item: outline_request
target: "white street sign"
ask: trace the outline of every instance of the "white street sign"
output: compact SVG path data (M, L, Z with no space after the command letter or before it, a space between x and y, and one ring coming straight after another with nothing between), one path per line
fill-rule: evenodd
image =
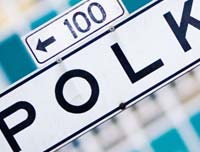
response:
M198 65L200 60L200 45L199 41L200 33L200 17L199 13L200 5L200 0L159 0L118 24L111 30L106 31L92 40L62 58L62 62L56 62L44 68L29 76L0 95L0 150L8 152L14 151L31 152L52 151L65 144L121 111L175 79Z
M125 12L121 4L118 0L87 0L82 3L69 11L64 13L64 14L57 17L48 23L37 29L29 34L25 38L25 44L31 52L31 53L39 64L45 63L47 61L58 54L64 51L69 53L73 50L68 49L70 48L86 38L87 37L92 35L107 25L123 16Z

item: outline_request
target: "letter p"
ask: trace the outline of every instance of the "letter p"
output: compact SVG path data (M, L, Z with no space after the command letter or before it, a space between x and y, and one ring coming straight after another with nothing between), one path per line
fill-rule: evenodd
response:
M7 141L11 147L13 151L13 152L17 152L21 151L21 149L14 137L14 135L21 131L32 124L34 122L36 115L35 109L34 108L30 103L22 101L21 101L19 102L18 102L4 110L5 111L0 112L0 128L3 134L7 140ZM6 123L4 119L9 116L18 111L19 110L24 110L26 111L28 115L27 119L18 124L12 128L9 128Z

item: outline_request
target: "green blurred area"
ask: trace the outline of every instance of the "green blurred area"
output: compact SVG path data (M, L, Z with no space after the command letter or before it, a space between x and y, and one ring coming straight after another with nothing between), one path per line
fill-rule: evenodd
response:
M9 83L13 83L23 77L36 69L36 67L30 56L27 52L20 38L17 34L14 34L6 39L2 42L0 44L0 63Z
M153 0L122 0L129 13L131 13L135 11L141 7L152 1Z

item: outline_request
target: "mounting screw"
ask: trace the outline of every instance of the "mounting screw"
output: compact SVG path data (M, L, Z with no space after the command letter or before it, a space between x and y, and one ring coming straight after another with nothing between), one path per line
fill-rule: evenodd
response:
M111 31L109 32L114 32L115 31L115 27L113 26L112 27L111 26L109 30Z
M125 110L126 108L126 104L124 103L120 103L119 107L121 110Z
M60 64L61 63L63 62L62 58L57 58L56 62Z

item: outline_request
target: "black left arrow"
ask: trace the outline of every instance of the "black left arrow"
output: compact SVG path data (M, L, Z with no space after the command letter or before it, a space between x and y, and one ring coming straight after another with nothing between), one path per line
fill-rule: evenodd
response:
M44 41L43 42L39 39L37 44L37 48L36 49L44 52L48 52L47 51L46 47L50 45L56 41L57 40L53 37L55 36L53 36Z

